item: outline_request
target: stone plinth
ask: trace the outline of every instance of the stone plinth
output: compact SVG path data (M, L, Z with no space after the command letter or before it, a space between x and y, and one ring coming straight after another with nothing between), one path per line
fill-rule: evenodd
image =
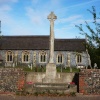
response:
M60 93L58 92L63 93L77 92L77 86L72 84L68 84L71 82L72 82L73 79L75 75L75 73L58 73L56 72L56 68L55 64L48 64L47 67L46 73L38 72L35 73L35 72L28 73L26 78L26 82L29 83L31 82L33 84L26 84L26 91L30 92L28 93L33 93L37 92L41 93L45 92L47 93L48 91L55 93ZM69 85L71 86L68 86Z
M39 83L43 83L43 79L45 78L46 74L45 72L29 72L31 73L27 73L26 80L26 82ZM68 83L72 82L73 79L75 75L75 73L63 73L59 72L61 73L57 73L57 75L54 81L54 78L52 82L53 84L54 82L57 83Z
M43 78L43 83L52 83L53 81L54 80L55 80L57 75L56 66L54 63L48 63L46 67L46 74L44 80Z

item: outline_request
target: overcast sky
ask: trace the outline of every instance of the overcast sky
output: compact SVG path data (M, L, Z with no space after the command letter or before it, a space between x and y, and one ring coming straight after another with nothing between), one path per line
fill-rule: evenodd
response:
M55 24L54 26L55 38L74 38L77 36L83 38L85 37L83 35L82 37L79 33L79 31L75 26L75 25L84 24L84 21L86 21L90 23L91 25L92 19L92 15L86 10L88 9L92 10L92 6L95 6L96 10L96 11L99 15L100 9L100 0L0 0L0 18L2 25L1 24L2 35L49 35L50 33L50 23L47 17L50 13L52 11L54 12L57 17L54 24Z

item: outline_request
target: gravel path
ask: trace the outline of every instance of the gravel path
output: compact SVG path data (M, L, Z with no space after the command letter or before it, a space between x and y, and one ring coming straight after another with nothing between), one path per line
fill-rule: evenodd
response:
M82 96L76 97L78 96L74 97L52 97L48 96L47 98L47 96L41 97L43 96L36 96L38 97L34 96L18 96L10 95L8 96L4 95L0 95L0 100L99 100L100 98L100 96Z

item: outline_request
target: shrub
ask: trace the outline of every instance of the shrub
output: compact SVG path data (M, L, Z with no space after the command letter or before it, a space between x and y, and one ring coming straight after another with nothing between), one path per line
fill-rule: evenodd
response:
M70 92L70 96L76 96L76 93L74 92Z

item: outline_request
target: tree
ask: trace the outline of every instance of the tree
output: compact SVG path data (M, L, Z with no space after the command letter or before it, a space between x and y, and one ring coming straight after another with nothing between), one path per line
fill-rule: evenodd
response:
M97 17L96 10L94 6L92 6L92 11L88 9L88 11L92 14L93 18L93 23L92 21L93 28L91 25L90 26L86 20L85 23L86 26L85 26L88 30L88 32L85 32L83 28L83 25L82 24L78 25L74 25L80 30L80 34L85 35L87 39L86 48L87 48L90 55L91 60L92 64L93 67L95 62L96 64L97 62L97 64L100 69L100 17Z

